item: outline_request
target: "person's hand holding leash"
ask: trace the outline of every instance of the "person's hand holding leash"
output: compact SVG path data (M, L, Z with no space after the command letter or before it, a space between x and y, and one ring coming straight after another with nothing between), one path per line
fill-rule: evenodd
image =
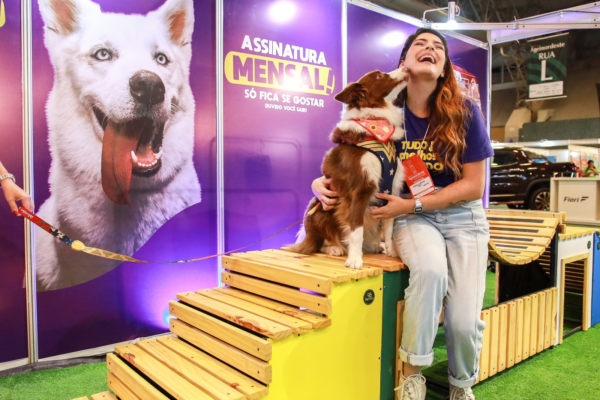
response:
M375 207L371 208L372 217L378 220L393 218L399 215L411 213L413 212L415 205L415 201L412 199L404 199L397 196L380 193L375 196L380 199L388 201L387 205L380 207Z
M311 186L314 195L319 199L324 210L326 211L330 210L334 208L338 201L338 194L331 185L332 179L327 179L323 176L314 180Z
M33 211L33 203L30 196L14 182L14 178L12 174L9 174L0 162L0 185L2 188L5 198L11 209L11 212L16 216L20 216L18 209L17 202L21 203L21 205L31 211Z

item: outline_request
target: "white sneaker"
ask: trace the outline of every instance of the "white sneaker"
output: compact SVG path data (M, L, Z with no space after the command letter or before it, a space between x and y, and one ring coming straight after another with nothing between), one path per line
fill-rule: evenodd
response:
M466 388L463 388L452 386L451 387L449 400L475 400L475 396L474 396L471 388L470 387Z
M400 378L400 386L393 390L398 391L397 400L425 400L426 390L426 381L422 374L415 374L408 377L404 377L401 373Z

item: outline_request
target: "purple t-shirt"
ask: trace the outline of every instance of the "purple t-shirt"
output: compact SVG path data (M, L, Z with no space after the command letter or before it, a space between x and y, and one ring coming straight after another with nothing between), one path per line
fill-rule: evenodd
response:
M483 160L490 157L494 154L484 121L479 108L473 101L466 99L467 106L471 109L471 115L466 123L467 125L465 134L466 148L462 158L462 164ZM428 127L428 119L415 116L408 107L405 107L405 127L406 133L404 139L396 142L397 151L401 161L405 160L418 152ZM423 143L423 150L421 157L425 163L432 177L435 187L445 187L456 181L455 177L450 169L444 169L442 164L436 160L432 147L433 143L430 131L427 137ZM403 186L403 193L409 193L407 188Z

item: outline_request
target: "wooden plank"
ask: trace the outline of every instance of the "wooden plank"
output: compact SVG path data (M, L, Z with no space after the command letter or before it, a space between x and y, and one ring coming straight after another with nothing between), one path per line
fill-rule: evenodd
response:
M493 376L499 371L497 370L498 364L499 342L499 307L494 307L490 309L490 358L489 377Z
M542 254L546 251L546 247L539 246L535 246L523 244L524 245L518 244L496 243L496 247L504 251L517 250L523 252L537 254Z
M141 340L135 344L139 347L193 385L204 392L212 398L216 400L247 400L244 395L215 377L171 350L154 340Z
M278 250L267 250L260 252L250 252L246 253L247 256L256 257L262 257L269 258L273 260L284 260L292 262L302 266L302 267L311 269L315 268L328 270L333 273L350 275L351 279L359 279L381 273L381 270L371 267L366 267L360 270L352 269L345 266L345 260L330 259L316 256L318 255L305 255Z
M134 344L120 345L115 347L115 352L118 354L143 373L150 379L171 395L178 399L211 400L211 397L174 372L169 368Z
M243 394L250 400L256 400L268 394L268 388L260 383L208 354L173 336L158 337L157 342L162 345L181 356L187 360Z
M516 300L516 325L515 348L515 364L516 364L522 361L523 348L524 326L524 300L521 298Z
M250 376L250 377L266 384L270 383L272 379L272 366L230 345L202 332L179 320L172 319L170 322L170 330L172 332L206 352Z
M515 361L515 357L517 325L517 304L515 300L511 302L507 303L507 318L508 328L507 341L506 364L506 368L514 367Z
M266 297L292 305L305 308L327 315L331 315L332 311L332 304L331 299L306 293L293 289L247 277L233 273L222 272L222 282L227 285L251 292Z
M490 311L491 310L487 309L482 311L481 319L486 323L486 327L483 331L483 340L481 353L480 358L480 370L479 381L486 380L489 376L490 354L490 341L491 337L490 333L491 329L490 322Z
M107 356L107 369L114 374L116 378L139 397L144 400L167 400L169 399L143 378L116 355L110 352Z
M332 280L330 279L309 273L296 271L262 263L227 256L223 256L222 263L223 267L232 271L286 285L290 286L303 288L308 290L326 295L332 294Z
M290 270L307 273L327 278L337 283L349 281L353 276L349 269L345 270L332 271L331 269L316 265L312 265L305 263L298 259L278 259L264 255L260 255L245 253L233 253L230 257L249 260Z
M182 321L197 328L210 335L264 361L269 361L272 357L272 347L271 342L229 324L221 321L201 311L198 311L182 303L171 301L169 305L170 314Z
M518 217L541 218L539 217L548 218L554 218L561 222L566 221L566 213L548 211L526 210L518 210L496 209L485 209L487 216L503 216Z
M500 372L506 369L507 362L508 334L508 306L505 304L503 304L498 307L499 311L499 332L498 355L498 360L497 371Z
M209 289L206 289L195 292L201 295L246 311L292 329L292 332L296 334L301 334L312 330L312 325L309 323L299 319L278 312L250 302Z
M120 400L143 400L139 397L130 389L122 382L118 379L116 375L109 371L107 374L107 386L117 395Z
M531 312L532 302L531 296L525 296L523 299L524 304L523 319L523 337L522 356L522 360L528 359L530 355L531 326L532 314Z
M531 298L531 317L530 338L529 355L530 357L537 354L538 320L539 297L538 294L534 294L530 296Z
M73 399L71 400L89 400L87 396L83 396L85 397L81 397Z
M291 336L292 332L289 327L276 323L260 316L252 313L192 292L177 293L177 298L183 302L224 319L238 325L267 337L275 339L280 339Z
M507 235L508 234L514 234L520 236L536 236L541 237L552 238L557 230L550 228L530 227L516 226L497 224L499 225L490 226L490 233Z
M552 323L552 312L553 292L552 288L545 291L546 295L545 314L544 339L544 349L551 347L554 343L551 342L552 335L552 331L554 327Z
M558 321L558 288L554 287L552 290L552 311L551 318L552 322L551 340L551 344L554 345L557 343L557 328L559 324Z
M544 350L544 346L545 342L544 338L545 334L545 317L546 293L541 291L538 295L538 320L537 327L538 325L537 348L538 353Z
M522 245L524 244L531 245L546 247L550 244L551 239L539 237L526 237L514 236L495 234L490 234L490 240L495 243L517 244Z
M556 218L538 217L512 216L508 215L495 215L488 213L487 218L490 226L496 225L511 226L528 226L550 228L556 228L560 221Z
M286 315L292 317L299 319L312 324L313 329L320 329L331 325L331 319L308 311L301 310L295 307L289 306L285 304L233 288L227 287L214 288L214 290L224 294L239 298L247 301Z
M379 270L394 271L406 268L400 259L390 257L384 254L377 254L367 253L363 255L363 268L374 268ZM315 253L309 256L312 258L319 258L323 260L327 260L341 262L344 267L347 257L345 256L333 256L323 253ZM297 257L302 256L306 257L306 255L291 252L282 248L279 252L282 252L292 254ZM383 271L373 272L379 274ZM267 250L277 252L279 250Z
M108 391L106 391L101 393L95 394L91 396L91 400L117 400L113 395L113 394ZM84 397L84 399L88 399L86 398Z

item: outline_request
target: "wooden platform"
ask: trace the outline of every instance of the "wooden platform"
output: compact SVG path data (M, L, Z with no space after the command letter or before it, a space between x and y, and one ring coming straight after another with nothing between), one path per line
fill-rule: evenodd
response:
M360 271L344 267L345 258L322 255L305 256L279 249L234 254L223 257L222 280L226 287L179 293L169 304L170 320L169 328L174 335L117 346L114 353L107 356L107 384L119 399L195 399L240 400L265 398L273 400L291 400L300 398L329 399L338 396L348 399L378 398L379 393L383 298L383 270L396 271L404 267L400 261L383 255L365 255L365 266ZM115 399L110 392L94 395L93 400Z

